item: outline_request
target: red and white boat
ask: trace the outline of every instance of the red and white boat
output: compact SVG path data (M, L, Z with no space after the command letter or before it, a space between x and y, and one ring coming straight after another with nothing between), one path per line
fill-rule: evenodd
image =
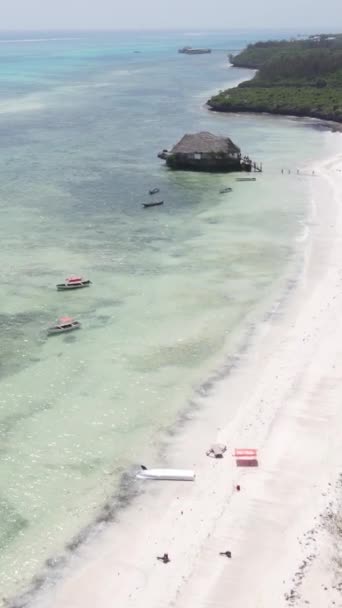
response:
M58 319L55 325L53 325L47 329L47 334L52 335L69 332L81 328L81 322L77 321L70 317L62 317Z
M91 285L91 281L78 276L72 276L65 279L64 283L58 284L57 285L57 290L67 290L78 289L90 286Z

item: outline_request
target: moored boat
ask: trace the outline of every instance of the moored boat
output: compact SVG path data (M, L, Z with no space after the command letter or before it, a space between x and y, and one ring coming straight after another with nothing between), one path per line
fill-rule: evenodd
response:
M211 49L207 48L195 48L187 46L184 47L179 49L178 52L178 53L191 55L204 54L209 54L211 53Z
M160 189L156 187L156 188L151 189L149 190L149 194L152 195L156 194L160 192Z
M70 317L62 317L57 320L56 325L53 325L47 329L47 334L52 335L69 332L81 328L81 322L77 321Z
M254 177L239 177L241 178L236 178L236 181L244 182L247 181L256 181L256 178Z
M69 290L78 289L90 286L92 281L88 280L87 280L82 277L75 276L71 276L71 277L66 278L64 283L58 284L57 285L57 290Z
M157 202L145 203L143 203L143 207L145 208L159 206L164 204L164 201L157 201L159 202L155 201Z
M221 194L232 192L232 188L230 187L224 187L226 188L222 188L220 191L220 195Z

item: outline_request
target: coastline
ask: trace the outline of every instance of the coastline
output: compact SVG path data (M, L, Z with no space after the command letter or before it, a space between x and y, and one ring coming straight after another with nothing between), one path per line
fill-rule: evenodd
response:
M253 185L236 184L233 200L220 196L218 178L172 177L161 170L154 156L135 173L120 161L110 166L110 188L104 188L100 215L92 195L104 181L97 181L95 167L107 174L106 163L113 142L108 129L108 148L91 151L94 164L89 165L81 147L70 175L66 153L60 161L60 150L68 149L68 138L62 133L45 158L45 143L50 141L43 116L17 116L18 123L40 122L45 173L39 172L38 149L27 166L27 148L18 146L18 162L23 171L20 185L13 191L8 178L17 170L15 164L7 177L7 164L3 163L4 186L12 196L3 200L4 236L17 227L16 273L11 275L13 260L11 237L4 240L9 284L5 306L9 322L19 321L22 332L34 337L12 356L12 331L6 332L11 339L5 368L15 368L15 381L5 389L5 415L11 422L14 411L20 415L8 447L13 459L1 461L8 477L9 501L27 521L1 555L2 595L8 597L18 594L32 581L37 588L45 573L44 563L53 564L79 544L78 530L94 532L93 525L104 509L111 511L121 473L135 463L155 464L159 440L194 396L193 386L199 386L199 395L205 395L226 370L224 344L231 353L230 342L240 323L246 326L246 337L258 302L267 298L292 253L293 236L304 218L307 201L305 179L281 177L279 167L288 165L272 154L282 133L297 143L297 128L274 128L274 143L267 142L268 125L260 129L266 138L264 162L270 159L270 174ZM87 329L75 338L42 343L34 341L35 331L61 310L53 288L56 276L80 267L102 287L72 298ZM171 203L158 214L141 215L140 193L160 177ZM169 129L187 128L189 119L207 123L209 128L223 129L215 115L199 113L190 98L194 92L189 89L188 110L175 112ZM133 245L152 235L152 242L139 248L139 261L132 246L125 250L112 235L121 233L120 203L130 214L122 218ZM245 120L233 119L228 130L242 131L244 141L260 141L259 120L250 120L252 129L244 129ZM201 69L195 79L199 94L223 75L221 66L213 72ZM64 187L81 177L82 186L77 190L78 196L65 196ZM128 366L115 363L131 349L130 379L121 371ZM167 284L166 293L154 304L148 296L162 283ZM168 300L177 312L179 343L168 313ZM59 181L65 167L65 178L52 195L45 188L46 175L54 183ZM136 269L144 272L145 295L136 290ZM83 116L71 139L76 148L84 130ZM151 320L151 328L144 322L147 349L138 349L143 340L140 331L142 318ZM29 174L37 176L38 183L27 198L25 193ZM154 265L168 274L167 280L152 279ZM124 122L115 111L110 119L113 132ZM84 167L88 167L94 186L82 181ZM40 446L41 467L29 456ZM207 251L200 267L196 261L196 251ZM113 174L120 201L113 203ZM175 299L164 297L179 292L180 305L175 308ZM285 215L285 222L278 233L276 219ZM49 404L52 396L52 408L40 411L40 402ZM299 152L304 163L309 149L307 145ZM131 391L133 374L142 381ZM5 516L1 529L13 529ZM307 136L317 142L323 137L312 132ZM184 102L176 95L175 103L180 111ZM29 241L39 232L32 253ZM28 317L12 314L18 306ZM26 398L32 395L40 398L33 405ZM139 332L124 331L139 323ZM93 141L103 142L96 128ZM135 267L131 282L128 261ZM284 186L279 207L277 191ZM186 325L187 310L194 323ZM188 241L186 237L197 232L200 236ZM85 217L95 221L91 231ZM238 364L233 354L227 365ZM57 435L58 440L52 450L49 444ZM29 468L22 469L22 462L28 458ZM43 214L37 226L37 208ZM117 377L122 391L114 390ZM152 349L153 344L162 345L162 351ZM56 119L63 110L64 104L56 110ZM36 395L36 381L39 377L40 391ZM23 278L18 294L17 277ZM96 94L98 106L105 102ZM100 74L100 82L107 79L106 74ZM239 226L240 210L245 213ZM288 199L291 211L285 214ZM157 97L165 89L156 89ZM130 424L123 425L123 416ZM16 484L21 490L14 494ZM113 401L108 398L113 389Z
M226 90L227 87L231 88L236 87L240 84L248 81L252 79L256 74L257 70L247 68L243 68L240 70L247 73L243 76L237 77L231 83L223 82L220 90ZM205 91L202 91L198 97L201 99L201 107L208 109L208 100L203 104L203 99L207 99L212 97L217 94L217 89L212 88ZM235 68L232 64L228 64L228 69L226 65L224 69L232 70L234 71L235 69L239 70L241 68ZM213 112L216 110L212 110Z
M178 435L170 437L171 451L167 446L159 464L196 469L197 479L194 484L162 484L143 486L144 494L118 515L117 523L109 524L101 535L88 541L72 559L61 580L53 591L48 589L33 604L38 607L111 606L114 597L119 606L147 605L151 608L170 605L184 607L196 597L198 605L225 605L227 593L235 607L263 606L286 605L291 600L291 579L308 549L302 540L330 501L339 468L339 450L338 371L335 362L338 355L338 313L342 300L339 290L341 277L338 266L339 240L342 235L342 219L339 215L338 200L342 190L341 163L341 158L321 164L316 170L321 174L315 184L309 240L306 244L306 258L298 285L293 289L289 286L286 301L265 317L229 374L208 390L205 400L199 396L199 408L191 410L187 417L191 422ZM257 447L260 458L260 469L242 472L234 466L231 456L234 447ZM204 455L208 445L216 441L228 444L228 454L222 461L210 460ZM166 566L156 561L155 556L166 551L170 554L171 563ZM232 551L233 559L228 562L217 554L228 549ZM310 600L315 597L315 585L305 591ZM241 493L234 493L236 482L241 483ZM327 184L336 197L327 195Z
M337 34L334 39L321 35L318 44L309 39L300 42L294 39L288 41L262 42L247 46L244 50L234 57L230 57L233 67L240 69L255 69L255 75L252 80L248 79L237 86L220 91L209 98L207 104L211 111L226 113L251 113L260 114L265 113L275 116L293 116L299 118L308 117L341 125L342 117L340 104L341 92L341 84L338 70L341 62L339 52L342 36Z
M273 110L264 106L258 106L258 105L246 107L240 104L235 104L229 109L223 105L218 104L210 105L210 98L206 105L210 111L224 114L249 114L277 116L284 118L309 118L317 120L321 122L328 123L337 130L342 130L341 123L332 117L326 114L318 112L312 112L309 114L303 111L292 111L279 109L277 110ZM241 82L248 82L248 79Z

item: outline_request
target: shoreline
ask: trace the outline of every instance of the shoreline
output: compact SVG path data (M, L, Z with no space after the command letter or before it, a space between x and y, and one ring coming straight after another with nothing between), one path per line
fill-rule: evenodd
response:
M277 116L281 118L308 119L315 120L321 124L325 124L336 131L342 131L342 123L335 120L324 115L320 115L317 113L308 114L303 112L295 112L289 113L285 110L283 111L279 110L275 111L270 110L263 107L258 108L257 106L248 108L241 105L237 104L228 110L224 105L220 106L219 104L214 106L210 106L210 98L206 104L207 109L211 112L219 114L244 114L260 116L260 115ZM241 82L248 82L248 80Z
M335 125L337 130L342 130L342 122L339 115L337 120L335 115L328 112L313 108L308 114L305 107L301 109L292 108L290 102L284 103L284 107L280 107L280 100L276 108L270 107L269 99L265 102L246 101L245 97L241 101L230 102L227 104L226 100L218 99L222 94L226 94L228 98L231 97L230 92L235 92L239 90L240 85L255 79L256 75L262 68L253 67L246 65L235 65L233 62L230 67L242 70L254 71L254 76L245 80L241 80L235 85L215 93L210 96L206 103L207 109L212 112L231 114L250 114L300 118L309 118ZM270 86L265 87L262 83L254 89L265 89L269 91L277 91L277 88L284 86L275 83ZM245 90L247 96L250 91L253 91L253 87L246 87ZM272 97L271 101L274 106L274 101ZM289 89L294 88L288 86Z
M249 69L250 74L250 78L246 78L247 74L243 77L237 78L231 83L227 84L226 82L222 84L222 88L219 90L226 90L226 86L227 87L233 88L244 82L247 82L253 78L258 70ZM217 88L213 88L202 92L197 96L202 99L202 107L209 109L208 102L208 97L211 98L217 94ZM228 64L228 67L224 65L224 69L233 70L235 69L232 64ZM248 71L248 68L244 68L244 70ZM216 110L210 110L214 112Z
M329 484L334 484L339 462L327 457L339 444L338 423L331 429L332 416L339 420L336 401L329 400L329 417L325 410L327 401L319 393L325 390L336 392L337 376L332 371L338 348L336 321L341 298L337 288L341 280L337 263L338 243L342 233L342 218L338 218L338 202L325 196L326 182L330 183L337 199L342 189L341 178L334 163L326 161L323 166L310 225L311 235L306 247L306 259L299 284L288 293L289 299L264 319L251 339L251 346L242 352L238 368L233 365L231 373L211 389L199 409L190 411L191 426L186 424L180 433L172 437L172 450L167 450L167 466L193 467L198 474L195 484L162 484L143 486L144 494L118 515L117 522L107 526L103 534L86 542L64 571L64 578L53 589L47 589L32 602L37 607L111 606L114 597L121 607L149 604L150 608L171 605L184 607L195 597L202 606L205 598L222 607L228 591L235 607L254 607L256 596L263 607L273 606L276 595L279 606L286 605L285 592L291 597L291 579L303 551L297 539L302 537L330 498ZM235 468L230 455L234 447L255 447L259 449L260 465L259 470L243 471ZM228 454L222 461L210 460L204 455L209 444L216 441L228 444ZM157 562L155 556L168 551L172 562L166 566ZM229 563L217 553L232 549L233 558ZM285 543L288 555L278 554L276 564L274 552ZM324 376L321 367L335 379L334 387ZM273 574L270 578L261 575L261 567ZM241 494L233 492L237 480L241 485ZM249 584L241 590L241 580L248 580ZM322 428L325 423L330 444ZM302 442L294 441L299 432ZM322 354L317 348L325 345ZM335 267L327 263L336 260Z
M71 525L75 521L70 518L70 521L67 517L59 518L63 525L63 531L61 535L57 532L58 538L56 539L62 541L58 544L56 542L52 549L44 552L41 560L39 560L40 553L39 552L40 546L44 546L44 537L41 543L39 539L39 529L37 529L38 535L33 530L31 536L32 543L26 541L26 547L31 547L31 555L35 554L37 566L35 570L32 567L31 571L33 571L31 577L29 574L30 565L29 560L20 559L16 560L16 563L25 562L25 567L23 568L24 576L27 575L27 581L29 582L33 580L35 585L40 586L41 577L45 572L44 562L48 561L50 563L58 562L56 563L62 563L64 552L64 546L73 547L78 545L78 538L77 529L82 528L80 535L81 537L84 530L87 532L89 522L93 523L96 518L96 516L100 511L100 517L102 512L102 508L103 504L107 510L108 504L111 510L112 507L112 501L104 503L108 496L114 495L114 491L116 488L116 480L124 468L113 465L113 471L109 475L113 475L110 490L106 495L104 500L99 500L92 509L89 517L85 516L86 511L86 507L82 514L82 507L79 509L80 513L79 520L75 523L81 525ZM203 364L204 372L198 374L199 379L207 379L207 372L214 370L214 380L215 382L216 373L215 371L217 368L215 359L213 366L207 363ZM190 397L191 385L194 384L189 382L189 391L185 393L182 391L181 397L177 404L179 410L179 402L180 400L182 408L187 399L183 399L183 397L186 393L186 397ZM51 531L51 535L55 534L56 526L51 524L44 529ZM24 586L20 583L24 582L19 580L17 584L17 594L19 589L26 589L27 585ZM215 351L213 358L219 359L220 366L224 357L220 356L216 357L216 353ZM202 394L202 390L206 391L207 381L203 383L204 388L200 387L200 394ZM153 462L154 458L146 458L146 455L142 461ZM75 500L73 500L73 505L77 504L77 492L74 493ZM52 513L56 505L51 505L48 512ZM14 547L13 554L17 553L20 557L20 550L16 551ZM134 461L140 460L141 456L140 454L138 458L134 457ZM93 495L89 494L89 501L90 503ZM98 484L94 484L94 488L99 488ZM208 333L211 329L209 323L208 325ZM117 476L117 468L121 470ZM90 531L93 532L92 527L90 524ZM218 372L221 376L221 367ZM222 327L221 332L224 331L225 327ZM212 122L217 123L216 118ZM167 398L166 401L167 405L169 405L168 400ZM10 574L7 578L10 582ZM6 595L11 596L10 591ZM151 443L153 450L155 446ZM116 505L116 498L114 498L114 502ZM51 481L53 481L54 477L51 477ZM55 522L58 518L53 518ZM9 574L11 571L9 568L8 570ZM16 586L12 585L12 589ZM185 374L188 374L185 369ZM140 448L138 451L141 454ZM21 545L18 542L18 547ZM100 489L102 484L100 482ZM213 215L216 215L215 211ZM114 442L115 440L115 434L114 436ZM71 491L70 494L74 494ZM161 432L158 437L162 434ZM8 572L4 569L6 573ZM218 199L219 195L217 195ZM60 556L62 556L60 560ZM83 340L83 333L82 338Z
M223 355L218 357L214 366L208 366L207 373L201 382L194 385L186 405L180 410L174 423L163 432L151 454L161 466L169 466L170 456L175 445L174 440L191 431L192 425L199 411L207 407L207 399L218 384L227 380L243 359L256 333L259 324L277 314L278 308L284 305L298 279L303 251L297 244L303 242L302 236L295 239L297 245L291 255L280 278L274 282L271 292L259 302L257 306L244 317L243 327L239 326L227 340ZM36 606L36 600L40 598L40 594L49 593L79 561L83 561L82 553L89 543L100 541L107 532L107 527L118 522L121 514L130 509L134 512L149 491L149 485L137 482L135 476L138 466L132 466L121 473L117 486L110 498L100 508L95 518L83 527L66 542L64 550L49 557L27 586L19 593L3 599L5 608L24 608L28 606Z

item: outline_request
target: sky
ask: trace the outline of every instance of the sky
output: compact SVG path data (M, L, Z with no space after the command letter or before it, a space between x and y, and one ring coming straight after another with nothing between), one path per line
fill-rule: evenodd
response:
M318 31L342 31L342 0L276 0L117 0L1 0L0 29L169 29L197 28L201 29L262 28L283 28L314 29Z

